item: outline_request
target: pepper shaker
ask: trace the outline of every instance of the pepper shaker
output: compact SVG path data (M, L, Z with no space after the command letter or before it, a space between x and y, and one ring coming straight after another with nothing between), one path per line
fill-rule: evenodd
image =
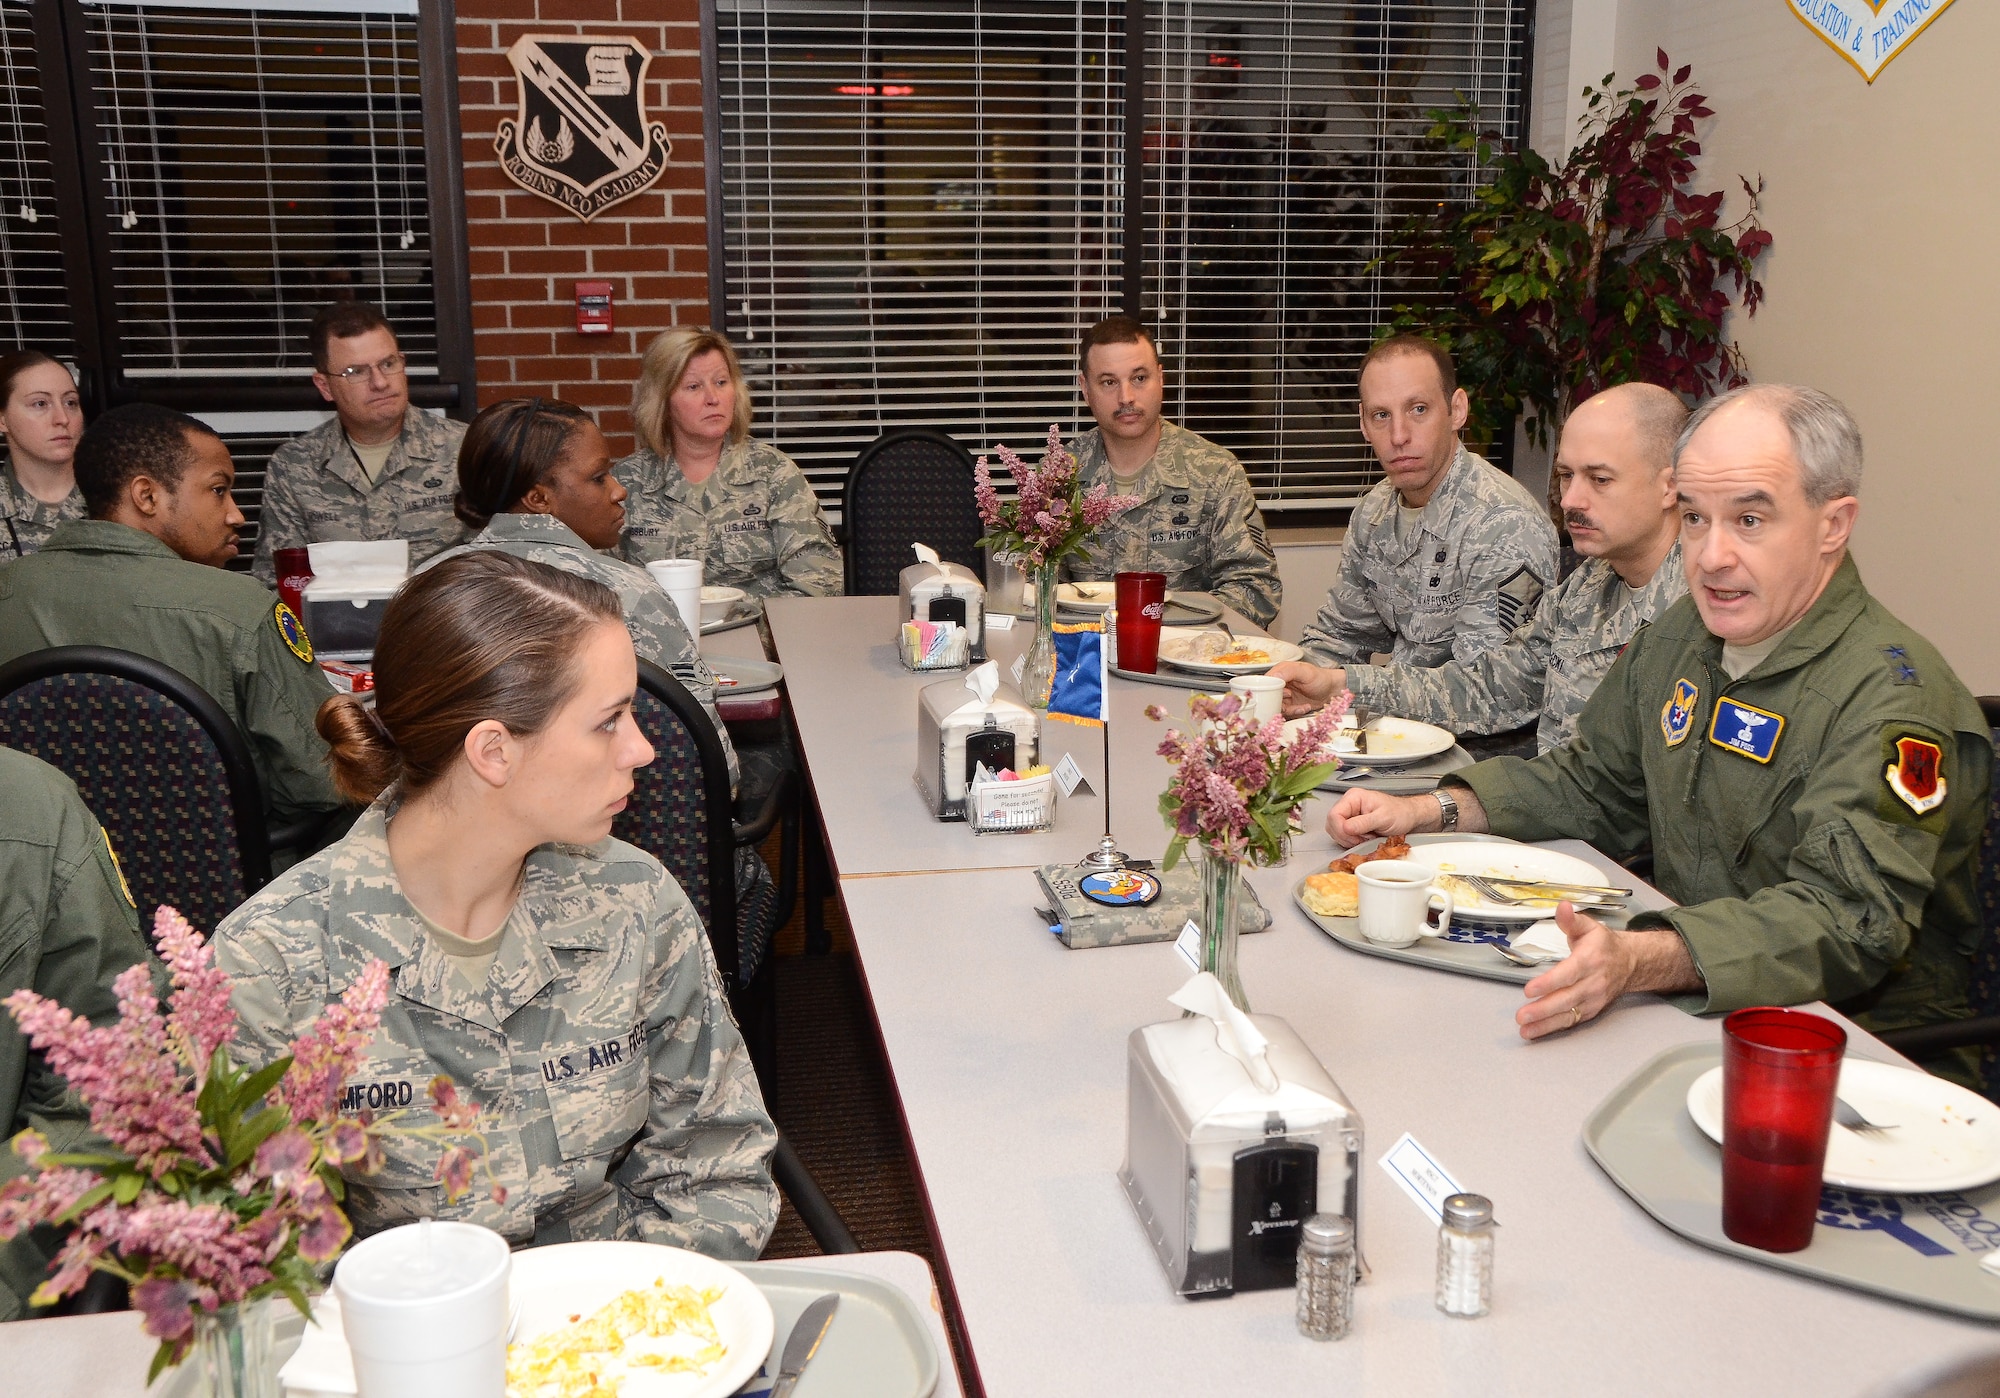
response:
M1302 1228L1297 1263L1297 1324L1301 1334L1314 1340L1336 1340L1344 1337L1351 1327L1356 1265L1355 1230L1352 1221L1343 1215L1322 1213L1308 1217Z
M1443 1219L1439 1234L1435 1299L1437 1308L1450 1316L1481 1317L1490 1311L1494 1246L1492 1204L1487 1197L1459 1192L1444 1199Z

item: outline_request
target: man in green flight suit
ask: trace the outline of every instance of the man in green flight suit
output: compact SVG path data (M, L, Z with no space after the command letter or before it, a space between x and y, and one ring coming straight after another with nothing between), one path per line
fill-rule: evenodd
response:
M20 989L33 990L100 1026L117 1018L116 977L134 964L153 964L134 906L105 835L69 779L53 767L22 753L0 746L0 850L0 1000ZM22 1130L36 1129L59 1151L88 1148L89 1113L21 1035L12 1017L0 1010L0 1184L24 1172L25 1162L4 1144ZM48 1276L58 1239L52 1229L36 1229L0 1245L0 1322L24 1317L33 1291Z
M243 518L232 497L235 467L224 442L200 422L163 407L135 403L109 412L88 427L76 448L75 473L90 517L61 524L40 551L0 571L0 663L52 646L95 645L131 651L169 666L206 691L246 736L260 779L267 818L277 827L341 807L325 768L325 746L313 727L318 708L334 691L313 661L310 642L290 609L248 577L226 572Z
M1978 704L1933 647L1871 598L1846 550L1858 509L1862 456L1860 432L1842 405L1814 389L1756 384L1712 399L1691 417L1676 446L1675 467L1689 596L1635 636L1584 709L1573 740L1531 761L1500 757L1453 774L1434 795L1398 798L1351 790L1329 815L1329 831L1344 846L1373 835L1452 829L1534 840L1576 837L1619 859L1652 847L1656 882L1680 906L1633 917L1631 930L1614 931L1564 905L1556 918L1570 940L1570 956L1530 983L1516 1021L1526 1039L1573 1027L1631 991L1663 992L1694 1013L1825 1000L1873 1030L1966 1018L1971 956L1981 932L1974 883L1994 757ZM1964 1076L1956 1057L1934 1066Z

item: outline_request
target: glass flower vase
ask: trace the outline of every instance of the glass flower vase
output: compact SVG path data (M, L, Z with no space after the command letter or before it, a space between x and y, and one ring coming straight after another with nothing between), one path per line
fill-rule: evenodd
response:
M196 1310L194 1356L212 1398L279 1398L280 1390L273 1354L273 1306L262 1301L252 1301L219 1307L213 1314Z
M1200 858L1200 875L1202 895L1201 932L1201 969L1214 975L1239 1010L1250 1012L1238 971L1239 914L1242 886L1242 863L1224 857L1202 844Z
M1025 657L1021 686L1024 702L1034 709L1046 710L1050 701L1056 669L1056 661L1053 632L1056 610L1057 566L1050 564L1033 570L1035 594L1035 632Z

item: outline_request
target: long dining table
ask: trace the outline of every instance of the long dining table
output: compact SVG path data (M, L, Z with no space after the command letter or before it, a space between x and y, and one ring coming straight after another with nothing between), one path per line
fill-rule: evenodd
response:
M1166 1000L1190 972L1168 943L1070 951L1043 925L1032 865L1077 858L1094 846L1102 816L1094 798L1067 799L1050 833L985 836L930 818L913 784L917 692L940 677L903 672L892 651L893 598L774 600L770 625L868 995L911 1143L917 1176L972 1365L966 1389L1001 1397L1093 1393L1616 1394L1871 1394L1941 1362L2000 1349L1995 1328L1805 1279L1696 1247L1657 1224L1595 1166L1579 1137L1586 1116L1632 1072L1669 1047L1719 1040L1719 1026L1651 996L1630 996L1598 1019L1534 1044L1519 1039L1513 1017L1522 988L1364 955L1335 943L1291 903L1291 888L1335 853L1315 796L1287 865L1249 874L1275 925L1241 943L1241 975L1254 1010L1286 1018L1350 1096L1366 1124L1358 1228L1370 1275L1356 1293L1354 1333L1336 1344L1299 1337L1289 1290L1194 1302L1175 1296L1117 1176L1125 1141L1128 1035L1179 1013ZM1476 1321L1445 1317L1432 1304L1437 1229L1375 1163L1407 1131L1468 1187L1491 1196L1499 1222L1494 1311ZM1172 690L1113 678L1110 694L1113 826L1133 856L1159 857L1167 839L1154 805L1168 774L1145 705L1175 702ZM1048 722L1043 761L1070 752L1094 783L1102 777L1101 733ZM1891 1061L1898 1056L1849 1022L1851 1053ZM1003 671L1027 638L1019 630L990 638ZM1610 873L1617 867L1586 845L1558 843Z

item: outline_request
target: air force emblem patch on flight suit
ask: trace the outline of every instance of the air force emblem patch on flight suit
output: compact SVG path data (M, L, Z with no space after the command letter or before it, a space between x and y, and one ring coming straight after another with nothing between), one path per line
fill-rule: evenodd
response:
M1685 678L1679 678L1669 701L1663 707L1660 723L1667 747L1674 748L1684 741L1691 729L1692 719L1699 696L1699 687Z
M1947 795L1947 784L1942 771L1943 750L1938 744L1915 737L1906 736L1897 739L1894 745L1895 760L1885 769L1885 779L1892 793L1915 814L1921 816L1943 804Z
M277 602L273 615L276 628L284 644L297 659L309 665L313 660L313 651L309 638L298 618L284 602Z
M1770 763L1786 720L1782 716L1732 699L1718 699L1712 718L1708 736L1711 743L1762 764Z

